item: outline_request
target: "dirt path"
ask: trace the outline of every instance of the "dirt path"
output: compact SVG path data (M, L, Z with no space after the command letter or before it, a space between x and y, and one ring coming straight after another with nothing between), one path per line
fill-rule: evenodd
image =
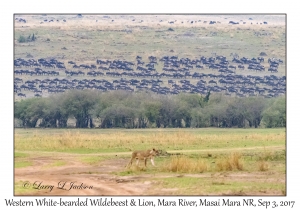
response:
M133 179L129 179L125 177L120 178L117 176L110 173L115 172L122 171L128 160L122 159L109 160L102 162L100 166L87 165L80 162L81 161L76 161L77 155L61 154L59 158L43 157L38 157L31 159L33 165L28 167L15 169L15 182L20 182L18 181L29 183L26 187L35 189L30 192L30 195L140 195L147 190L149 184L143 183L143 180L138 181L135 177L133 184ZM62 160L67 163L62 166L49 166L53 162Z

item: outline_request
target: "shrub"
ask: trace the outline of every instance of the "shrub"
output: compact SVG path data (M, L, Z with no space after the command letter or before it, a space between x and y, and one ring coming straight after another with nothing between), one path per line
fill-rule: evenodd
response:
M262 56L266 56L268 55L264 52L262 52L258 55Z
M36 38L34 34L31 36L30 34L26 39L24 36L20 35L18 39L18 41L19 43L32 42L36 40Z
M23 43L27 41L25 37L21 35L20 36L18 39L18 42L21 43Z

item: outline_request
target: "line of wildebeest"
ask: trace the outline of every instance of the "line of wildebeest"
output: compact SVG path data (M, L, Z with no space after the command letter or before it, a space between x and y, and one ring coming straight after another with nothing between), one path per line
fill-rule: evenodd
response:
M135 61L117 60L105 60L97 59L94 64L77 64L73 61L68 61L67 68L64 63L55 59L46 59L42 58L37 60L31 59L27 60L20 58L14 60L15 73L14 86L14 92L21 97L26 97L25 91L31 91L36 97L40 97L45 93L57 93L64 92L71 89L95 89L101 91L121 90L132 91L146 90L154 92L158 94L179 94L180 92L191 93L196 93L204 95L210 92L222 92L227 95L233 95L241 97L250 96L254 96L275 97L286 93L286 76L277 76L273 74L278 72L278 67L284 62L280 59L270 58L265 62L264 56L250 59L245 57L240 58L236 56L230 61L225 57L216 55L209 57L201 57L197 59L183 58L178 58L178 56L165 56L159 59L153 56L149 56L147 61L143 61L142 57L137 56ZM259 76L238 74L238 72L249 71L263 72L267 69L270 73L269 75ZM21 75L34 76L35 79L25 81L17 76ZM36 76L48 76L47 79L37 79ZM85 75L92 77L92 79L80 78ZM205 69L210 69L211 73L203 73ZM65 78L52 78L64 74ZM167 78L167 82L162 81L163 78ZM269 67L264 67L265 63ZM27 67L27 71L22 69Z
M181 22L181 24L185 23L196 24L197 22L199 23L201 22L210 24L217 24L221 23L220 21L210 20L209 21L203 20L205 21L197 20L189 20L185 21L179 21L178 22L178 23ZM67 20L60 17L59 18L55 20L55 18L54 17L50 17L48 18L44 18L44 20L39 23L41 24L45 23L63 22L67 22ZM240 20L240 22L238 21L229 21L228 24L236 25L237 24L245 24L247 23L246 20ZM21 23L27 23L27 21L25 18L21 18L17 17L16 19L15 17L15 21ZM102 19L110 20L110 22L114 22L116 21L109 16L105 15L101 17L103 18ZM177 20L165 20L165 22L167 21L169 25L170 24L175 24L177 21ZM137 20L134 18L130 20L133 22L137 22L141 23L145 21L141 19L139 20ZM84 16L81 14L77 14L76 16L72 16L71 18L81 18ZM268 22L267 21L264 21L260 22L256 22L256 24L268 24ZM164 22L163 20L159 20L159 23ZM253 20L252 18L248 18L248 20ZM98 22L98 18L94 21ZM253 24L252 21L251 24Z

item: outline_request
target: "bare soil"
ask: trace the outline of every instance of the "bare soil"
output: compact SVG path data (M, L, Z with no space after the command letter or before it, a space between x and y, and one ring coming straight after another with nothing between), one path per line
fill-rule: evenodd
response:
M31 183L31 187L39 188L39 183L44 186L54 186L53 190L47 189L37 189L29 195L140 195L147 190L147 186L137 178L129 179L126 176L121 178L110 173L124 170L127 160L123 159L108 160L100 163L102 165L92 165L84 164L79 161L74 160L74 156L70 155L67 155L59 158L39 157L32 159L33 165L28 167L15 169L15 182L24 181ZM73 182L76 186L83 184L83 186L92 186L92 189L78 189L70 188ZM59 161L62 160L67 163L62 166L56 166L48 167L54 161ZM65 189L60 189L59 187L63 188Z

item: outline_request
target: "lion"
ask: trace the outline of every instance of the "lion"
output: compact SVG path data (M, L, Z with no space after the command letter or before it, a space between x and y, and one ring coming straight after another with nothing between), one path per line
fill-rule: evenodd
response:
M145 167L148 167L146 166L147 162L147 159L150 158L152 165L155 166L154 159L155 156L159 154L159 151L153 148L152 150L136 151L133 152L132 155L131 159L127 165L126 167L131 166L133 161L133 159L135 159L137 160L136 164L138 167L139 163L139 160L144 160Z

